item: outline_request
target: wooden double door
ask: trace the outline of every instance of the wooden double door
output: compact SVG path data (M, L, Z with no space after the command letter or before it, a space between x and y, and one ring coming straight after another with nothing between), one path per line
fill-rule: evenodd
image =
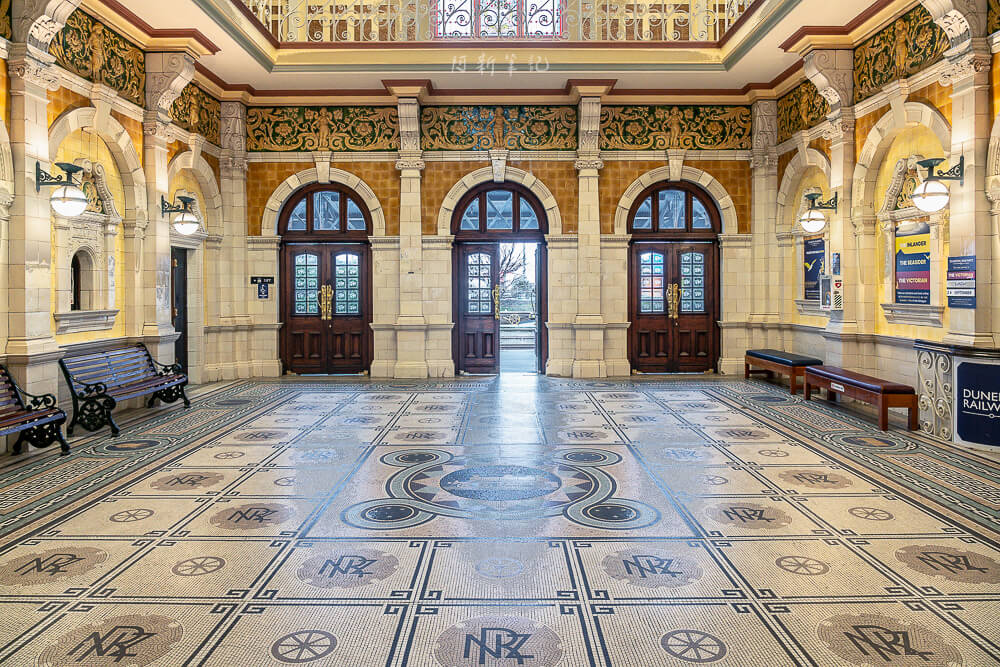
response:
M456 327L454 339L456 370L473 374L490 374L499 372L500 354L500 329L502 321L500 302L500 283L503 270L499 242L455 244L454 291ZM547 312L545 281L545 247L539 242L534 249L535 285L535 340L536 370L542 373L547 355L547 340L544 329Z
M372 356L371 314L372 310L370 249L367 244L330 243L314 244L289 243L283 246L281 292L283 324L281 341L284 370L302 374L314 373L321 374L356 373L369 370Z
M719 315L718 263L717 246L714 242L636 242L631 246L629 263L630 361L633 369L640 372L656 373L677 372L703 372L717 368L719 346L717 322Z

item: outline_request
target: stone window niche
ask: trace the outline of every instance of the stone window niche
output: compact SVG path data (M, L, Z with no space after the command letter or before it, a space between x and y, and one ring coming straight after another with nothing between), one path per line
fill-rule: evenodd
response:
M57 334L106 330L113 327L118 311L115 307L116 239L122 220L108 186L103 166L86 160L77 160L78 164L83 167L83 184L90 203L84 213L71 219L54 214L56 294L54 316Z
M791 234L794 240L795 272L795 306L800 315L815 317L829 317L831 312L821 309L819 299L805 299L805 290L804 268L805 260L805 238L817 238L820 234L807 233L798 222L809 206L803 198L794 220ZM827 223L822 233L825 251L824 260L824 267L829 267L830 227ZM807 188L802 195L816 193L823 194L819 188Z
M944 248L943 238L947 232L948 209L936 214L928 214L917 209L912 203L910 195L919 181L916 165L921 156L913 156L898 161L894 168L893 175L882 208L877 214L878 231L882 236L884 252L882 290L880 305L887 322L920 326L942 327L944 310L942 285ZM912 224L926 223L929 227L930 247L929 304L900 303L897 299L896 252L897 230Z

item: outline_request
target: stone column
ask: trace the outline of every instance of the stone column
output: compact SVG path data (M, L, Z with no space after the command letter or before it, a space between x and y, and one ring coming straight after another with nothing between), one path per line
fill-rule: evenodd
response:
M224 226L220 260L224 269L220 272L219 319L225 332L220 338L220 366L227 378L255 376L274 377L281 374L278 355L278 291L280 287L276 271L275 294L269 300L257 300L254 287L249 284L251 270L248 260L247 175L248 169L246 145L246 107L240 102L223 102L221 108L220 192L222 197ZM278 267L278 249L274 250L273 267ZM243 345L247 346L251 354L240 354ZM262 227L262 236L272 232ZM263 272L257 275L272 275Z
M170 219L162 213L161 200L169 195L168 160L167 145L171 120L169 113L171 106L194 75L194 61L189 55L178 53L152 53L146 55L146 110L144 116L143 166L146 182L148 224L144 236L142 254L142 335L150 353L162 363L172 363L174 359L173 344L177 337L172 326L170 295Z
M952 141L949 164L954 166L963 155L965 162L964 183L954 181L947 183L950 191L950 256L977 256L977 307L973 309L951 309L945 342L962 345L994 347L996 339L992 327L993 268L993 235L989 201L986 196L987 160L989 140L992 127L989 67L992 59L985 39L972 39L965 51L957 55L948 55L949 62L940 84L952 86Z
M784 294L781 281L781 257L775 241L778 181L777 166L777 103L773 100L761 100L753 103L753 146L751 164L753 177L752 188L753 213L751 223L751 277L752 283L748 338L750 347L769 347L775 344L774 325L779 321L780 301Z
M599 171L603 166L599 151L599 133L601 106L600 97L587 97L579 100L579 146L575 166L578 172L579 190L577 248L577 311L574 323L575 352L572 373L575 378L598 378L607 376L604 348L605 329L601 306L601 244L599 182Z
M838 208L829 215L827 256L834 252L841 252L841 274L844 280L844 310L832 312L823 337L827 340L825 363L852 368L861 368L863 360L856 338L860 310L869 311L874 308L870 295L863 290L863 267L871 261L870 251L859 246L857 235L863 229L851 211L853 176L856 160L854 139L853 82L853 54L851 50L813 50L804 56L805 73L829 104L828 125L823 136L831 142L831 192L838 196Z
M424 314L423 249L421 209L421 173L424 167L420 145L419 104L416 98L399 98L398 104L401 144L396 167L400 172L399 289L399 313L396 324L397 353L393 376L397 378L423 378L428 376L427 351L427 329Z
M17 195L10 210L8 254L8 337L6 349L7 364L24 388L33 393L55 392L57 388L57 360L60 355L51 327L51 216L49 200L52 188L47 186L36 192L36 163L48 172L59 171L49 164L49 148L47 118L47 91L56 87L53 57L24 43L11 44L8 64L11 98L11 116L10 139L14 173L14 190Z

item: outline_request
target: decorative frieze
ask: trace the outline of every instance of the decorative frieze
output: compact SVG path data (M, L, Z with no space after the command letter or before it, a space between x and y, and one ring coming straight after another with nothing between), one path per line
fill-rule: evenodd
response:
M398 113L396 107L360 107L253 107L247 110L247 150L254 151L368 151L399 150L400 142Z
M50 43L49 51L61 67L89 81L106 85L114 89L124 98L142 107L146 88L146 58L142 49L86 12L78 10L70 15L65 25Z
M429 151L442 150L575 150L577 146L577 110L572 106L436 106L421 109L421 134L422 148Z
M171 106L171 118L177 125L186 130L201 135L214 144L219 145L221 138L221 102L209 95L197 85L190 82L182 91Z
M810 81L806 81L793 89L777 100L777 139L778 143L786 141L799 131L810 129L824 122L830 110L829 102L822 97L814 84Z
M601 113L600 146L602 150L659 150L673 148L698 149L738 149L747 150L752 148L752 119L750 106L604 106Z
M917 6L855 48L854 55L854 101L859 102L880 91L885 85L894 80L905 78L927 67L940 59L949 46L948 37L942 29L935 24L927 10L922 6Z

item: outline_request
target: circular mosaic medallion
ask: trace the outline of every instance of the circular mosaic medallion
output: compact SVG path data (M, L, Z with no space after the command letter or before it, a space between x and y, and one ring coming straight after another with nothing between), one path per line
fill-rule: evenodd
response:
M619 503L607 502L589 506L584 509L584 514L590 518L603 522L629 522L636 518L638 513L633 507Z
M919 665L927 667L948 667L965 664L957 648L945 642L941 636L921 625L878 614L843 614L828 618L821 622L817 629L818 638L834 653L849 664L865 666L876 665Z
M104 450L112 452L129 452L142 450L157 446L160 444L157 440L130 440L126 441L118 441L105 445Z
M828 573L831 569L827 563L809 557L789 555L778 558L775 563L779 568L793 574L807 576L816 576Z
M697 476L697 480L702 484L712 486L716 486L728 484L730 480L724 476L711 474L702 474Z
M377 522L397 522L406 520L412 518L417 514L417 510L408 505L391 503L388 503L367 509L364 513L364 518L370 521Z
M1000 583L1000 563L980 553L941 545L929 544L931 545L911 545L897 550L894 557L920 573L957 582L975 584L993 584Z
M236 451L226 451L215 454L213 458L220 460L229 460L238 459L243 457L246 455L242 452Z
M886 521L894 519L894 515L886 510L870 507L853 507L848 510L849 514L858 518L871 521Z
M763 449L758 451L759 455L771 458L783 458L789 456L789 452L783 450L775 449Z
M482 576L491 579L505 579L520 575L525 569L524 563L518 559L506 557L488 557L477 562L474 566L475 571Z
M790 400L782 396L769 395L763 394L765 395L752 395L743 397L755 402L773 404L790 402Z
M775 506L743 501L735 501L716 505L706 508L706 514L713 520L719 523L736 526L741 526L754 529L775 530L788 525L792 522L792 518L789 514Z
M146 519L154 515L154 510L143 508L136 508L119 511L113 514L109 518L110 521L118 523L127 523L139 521Z
M696 630L680 629L666 633L661 639L661 646L668 654L685 662L696 663L710 663L715 662L725 657L727 650L725 643L717 637L711 634Z
M287 506L275 503L260 502L262 503L251 503L226 507L213 515L210 520L212 524L218 528L229 530L251 530L278 525L295 515L293 509Z
M151 488L164 491L188 492L200 489L209 488L218 484L224 480L224 475L216 473L177 471L167 475L163 476L150 483Z
M439 480L441 488L451 494L465 498L494 501L510 501L534 498L550 494L558 490L561 485L560 479L555 475L542 469L516 465L486 465L457 470L446 475Z
M319 588L354 588L385 579L395 573L399 564L395 556L381 551L365 548L347 548L324 552L313 556L302 563L296 572L297 579L309 585Z
M41 652L36 663L39 667L62 667L70 664L141 666L150 664L166 655L183 636L183 629L180 623L174 619L158 615L125 615L108 618L100 622L81 626L64 635Z
M83 575L108 560L108 554L102 550L90 547L75 546L68 543L61 547L21 555L0 565L0 585L17 586L34 585Z
M296 479L294 476L285 476L273 480L273 485L280 487L290 487L295 485Z
M272 644L270 651L272 657L282 663L308 663L326 657L337 647L337 640L335 636L325 631L319 630L303 630L284 635Z
M778 476L793 488L824 489L843 489L853 486L853 482L848 478L839 474L819 469L807 469L795 469L782 471Z
M611 553L603 559L601 565L605 572L613 578L625 581L633 585L645 588L678 588L700 580L704 572L695 560L659 548L636 547Z
M551 667L559 663L563 655L560 638L556 633L546 626L524 617L508 616L481 616L464 621L447 629L438 637L433 656L442 667L479 667L483 665L529 665L541 667Z
M198 576L215 572L226 566L226 562L223 558L214 556L198 556L183 560L174 565L171 570L172 573L179 576Z

